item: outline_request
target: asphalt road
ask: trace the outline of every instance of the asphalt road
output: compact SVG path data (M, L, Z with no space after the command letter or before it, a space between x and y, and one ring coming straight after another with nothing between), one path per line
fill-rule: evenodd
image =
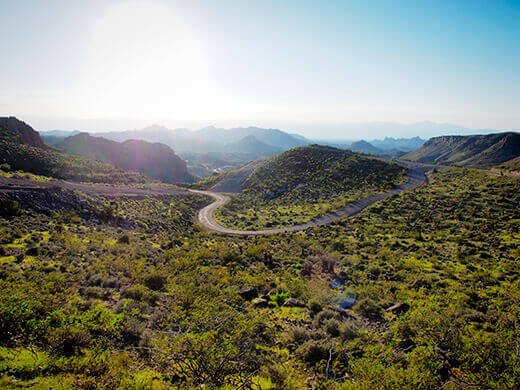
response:
M426 180L425 173L434 168L448 168L443 166L403 161L398 162L408 168L408 182L395 188L386 192L375 194L351 203L339 209L333 213L327 214L318 218L305 223L281 228L257 230L237 230L224 227L217 223L214 219L212 215L214 211L228 202L230 198L224 194L212 191L190 190L191 192L206 195L212 197L215 201L199 211L198 216L199 223L209 230L215 232L233 235L263 235L299 231L332 223L343 218L357 215L367 207L392 195L421 186Z

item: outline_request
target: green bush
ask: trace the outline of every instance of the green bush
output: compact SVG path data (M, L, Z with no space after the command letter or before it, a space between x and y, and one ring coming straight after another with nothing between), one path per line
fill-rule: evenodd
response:
M313 325L317 328L321 328L324 324L325 321L330 319L334 319L339 321L341 318L340 314L334 311L327 309L318 313L315 317L313 321Z
M339 327L339 333L340 337L344 340L351 340L356 338L359 337L359 328L355 322L353 321L344 321Z
M378 303L373 300L369 298L363 298L354 306L354 310L364 316L370 318L378 319L382 317L383 313L382 307Z
M284 292L279 292L275 294L270 296L270 301L274 303L277 306L281 306L286 301L288 297L288 293Z
M330 318L324 321L323 322L323 328L326 332L328 334L333 337L338 337L340 334L340 328L341 322L334 318Z
M16 201L9 199L0 199L0 215L7 218L11 218L19 215L22 213L22 209L19 203Z
M308 340L300 349L300 354L304 361L312 365L319 363L320 361L328 359L330 351L332 348L332 346L322 340Z
M144 285L148 287L150 289L156 291L162 291L164 288L167 282L167 280L166 276L159 274L156 273L145 276L144 281Z
M80 352L81 348L88 346L91 338L89 332L84 329L74 326L69 326L55 329L51 331L48 337L48 342L53 353L66 356L71 356Z
M313 334L314 333L310 330L306 328L302 327L294 327L289 330L288 335L290 339L293 342L298 345L300 345L311 338Z

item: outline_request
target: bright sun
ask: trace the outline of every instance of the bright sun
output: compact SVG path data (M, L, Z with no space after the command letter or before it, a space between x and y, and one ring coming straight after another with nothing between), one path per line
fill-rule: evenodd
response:
M174 116L178 118L194 116L206 112L210 99L209 93L207 61L201 43L167 6L147 1L132 1L114 5L107 12L94 26L92 33L86 68L87 92L84 96L86 109L96 115L115 115L135 117L155 117Z

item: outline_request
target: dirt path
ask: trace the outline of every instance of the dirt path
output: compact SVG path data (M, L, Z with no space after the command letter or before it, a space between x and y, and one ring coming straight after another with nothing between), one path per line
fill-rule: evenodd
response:
M4 193L21 191L28 192L32 191L34 192L43 191L54 188L60 188L68 190L78 191L89 195L114 197L121 196L143 196L188 194L188 190L172 185L160 183L138 184L131 185L109 184L85 183L78 183L58 180L42 181L36 181L21 177L0 177L0 193Z
M369 206L391 195L416 188L425 183L426 178L425 173L434 168L442 168L442 167L429 164L424 164L412 162L400 161L399 163L408 168L408 182L386 192L375 194L351 203L339 209L335 212L323 216L305 223L292 226L272 229L254 230L237 230L224 227L217 223L214 219L212 215L215 210L222 206L231 199L227 196L220 193L211 191L191 190L191 192L209 196L215 200L214 202L200 210L198 214L198 222L211 231L225 234L240 235L262 235L298 231L329 224L343 218L353 216L359 213Z
M263 165L268 160L264 159L260 159L252 162L239 169L235 170L234 172L230 172L225 176L223 180L218 183L209 189L213 192L235 193L239 193L241 190L241 186L244 181L259 167Z

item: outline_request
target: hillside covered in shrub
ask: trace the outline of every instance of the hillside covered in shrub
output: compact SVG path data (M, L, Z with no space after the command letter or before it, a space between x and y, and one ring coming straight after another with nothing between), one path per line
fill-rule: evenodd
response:
M140 140L129 140L122 142L113 141L100 137L96 137L92 136L87 133L81 133L65 139L56 146L66 152L111 164L123 170L143 173L148 176L169 183L188 182L194 179L188 172L186 162L176 155L174 151L166 145L159 143L151 143Z
M233 196L231 201L222 208L216 211L215 215L222 224L241 228L253 228L289 225L307 221L326 213L338 209L346 204L376 192L386 191L405 181L406 169L399 165L365 157L349 151L326 146L312 145L293 149L274 157L256 168L252 172L242 184L242 193Z
M210 200L199 196L89 197L78 195L84 211L78 215L74 201L70 205L51 200L61 194L48 192L49 202L63 205L53 213L42 213L28 201L21 206L9 193L0 194L0 386L78 389L103 388L251 388L255 389L442 388L514 388L520 386L518 372L520 362L517 351L519 307L519 182L513 178L457 168L435 173L426 186L388 198L361 215L308 231L260 237L223 236L202 232L193 223L193 216Z
M146 179L136 172L126 172L109 164L63 153L43 143L38 133L25 123L15 118L0 118L0 164L3 170L10 170L15 171L19 170L56 178L77 181L115 183L123 183L142 182Z

